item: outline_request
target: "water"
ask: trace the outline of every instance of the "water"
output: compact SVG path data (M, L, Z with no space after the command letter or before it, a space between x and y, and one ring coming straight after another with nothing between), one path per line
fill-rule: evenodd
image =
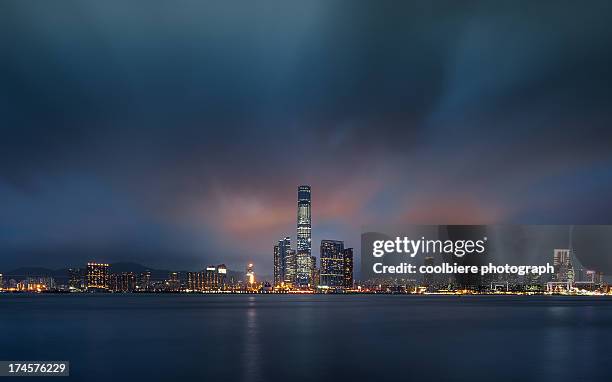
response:
M0 300L0 360L70 360L72 379L92 381L144 380L149 381L351 381L445 381L586 381L609 380L612 363L612 299L567 297L464 297L365 295L359 296L211 295L3 295Z

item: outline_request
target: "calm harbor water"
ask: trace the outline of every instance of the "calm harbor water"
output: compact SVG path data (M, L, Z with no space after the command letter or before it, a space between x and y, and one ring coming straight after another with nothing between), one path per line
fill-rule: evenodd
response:
M0 360L70 360L71 379L94 381L144 380L149 381L385 381L519 381L609 381L612 374L612 299L572 297L463 297L380 295L345 296L231 295L11 295L0 295Z

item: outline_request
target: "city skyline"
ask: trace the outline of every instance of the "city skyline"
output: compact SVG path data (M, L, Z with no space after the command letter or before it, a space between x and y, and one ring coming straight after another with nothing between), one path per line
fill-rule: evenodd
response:
M324 239L340 238L357 244L363 224L479 224L498 223L543 224L612 224L610 163L612 58L609 2L592 2L587 6L569 3L495 4L479 1L463 7L452 1L403 3L376 13L368 3L311 1L299 4L225 4L213 2L182 4L153 2L148 13L135 4L89 3L81 5L13 2L0 12L0 45L4 51L0 72L0 122L3 132L0 147L0 270L31 264L52 268L94 259L137 262L159 268L187 268L224 262L237 268L250 261L269 265L270 247L280 232L295 232L295 185L308 184L316 191L316 203L312 204L314 248ZM612 259L602 266L612 272Z

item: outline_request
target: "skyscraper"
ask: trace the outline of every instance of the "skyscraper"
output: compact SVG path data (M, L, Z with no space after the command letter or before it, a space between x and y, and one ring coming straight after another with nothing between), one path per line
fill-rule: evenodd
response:
M343 252L343 277L344 285L343 285L345 289L352 289L354 282L354 275L353 266L354 262L353 257L353 248L346 248Z
M140 281L139 290L142 291L150 291L152 290L151 271L147 270L140 274Z
M311 288L315 288L317 287L319 283L319 278L318 280L317 274L316 257L311 255L310 259L309 268L310 269L309 282Z
M213 265L208 265L205 270L204 281L205 287L207 290L211 290L216 288L217 284L217 268Z
M227 268L225 264L221 264L217 266L217 287L221 290L225 290L226 288L227 280Z
M296 251L292 249L288 248L286 251L285 259L284 280L285 284L294 285L297 271L296 266L297 266L296 261Z
M86 273L87 289L90 290L108 290L110 281L109 268L109 264L97 263L92 262L87 264L87 275Z
M248 286L251 287L252 287L255 282L255 280L254 265L251 263L249 263L246 270L246 281Z
M290 237L286 237L279 240L277 245L274 246L274 285L277 286L287 282L287 274L295 275L295 269L288 269L291 267L295 267L295 262L288 258L288 254L291 249L291 242Z
M201 291L203 288L203 276L204 276L203 272L188 272L187 277L187 288L192 291Z
M166 290L170 292L179 292L181 288L180 281L180 276L178 272L170 272L168 278L166 282Z
M78 291L82 289L82 278L81 269L79 268L71 268L69 269L68 270L68 275L69 279L68 283L69 287L69 290L73 290Z
M555 268L555 272L554 277L555 281L562 282L574 282L574 273L571 256L571 249L554 249L553 256L553 264Z
M296 286L301 287L306 287L310 284L311 242L311 187L307 185L298 186L297 232L296 259Z
M320 268L320 286L331 289L340 289L344 288L344 245L343 241L331 240L322 240L320 248L321 267Z
M273 274L274 286L280 286L284 281L284 279L282 269L283 271L282 263L283 263L280 252L280 248L278 244L275 244L273 250Z
M136 285L136 279L135 275L131 272L123 272L121 273L117 273L111 274L110 279L110 289L114 292L134 292Z

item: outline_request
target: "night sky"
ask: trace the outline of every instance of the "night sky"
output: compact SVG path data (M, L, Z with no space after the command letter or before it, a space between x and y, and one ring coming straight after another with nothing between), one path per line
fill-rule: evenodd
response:
M139 262L154 267L197 269L222 262L239 271L251 260L262 273L272 273L272 247L281 236L295 237L297 185L310 184L313 188L313 254L317 256L320 239L339 239L358 249L361 227L373 223L499 223L612 224L612 1L413 2L357 1L53 1L8 0L0 2L0 271L19 266L60 267L85 264L86 260Z

